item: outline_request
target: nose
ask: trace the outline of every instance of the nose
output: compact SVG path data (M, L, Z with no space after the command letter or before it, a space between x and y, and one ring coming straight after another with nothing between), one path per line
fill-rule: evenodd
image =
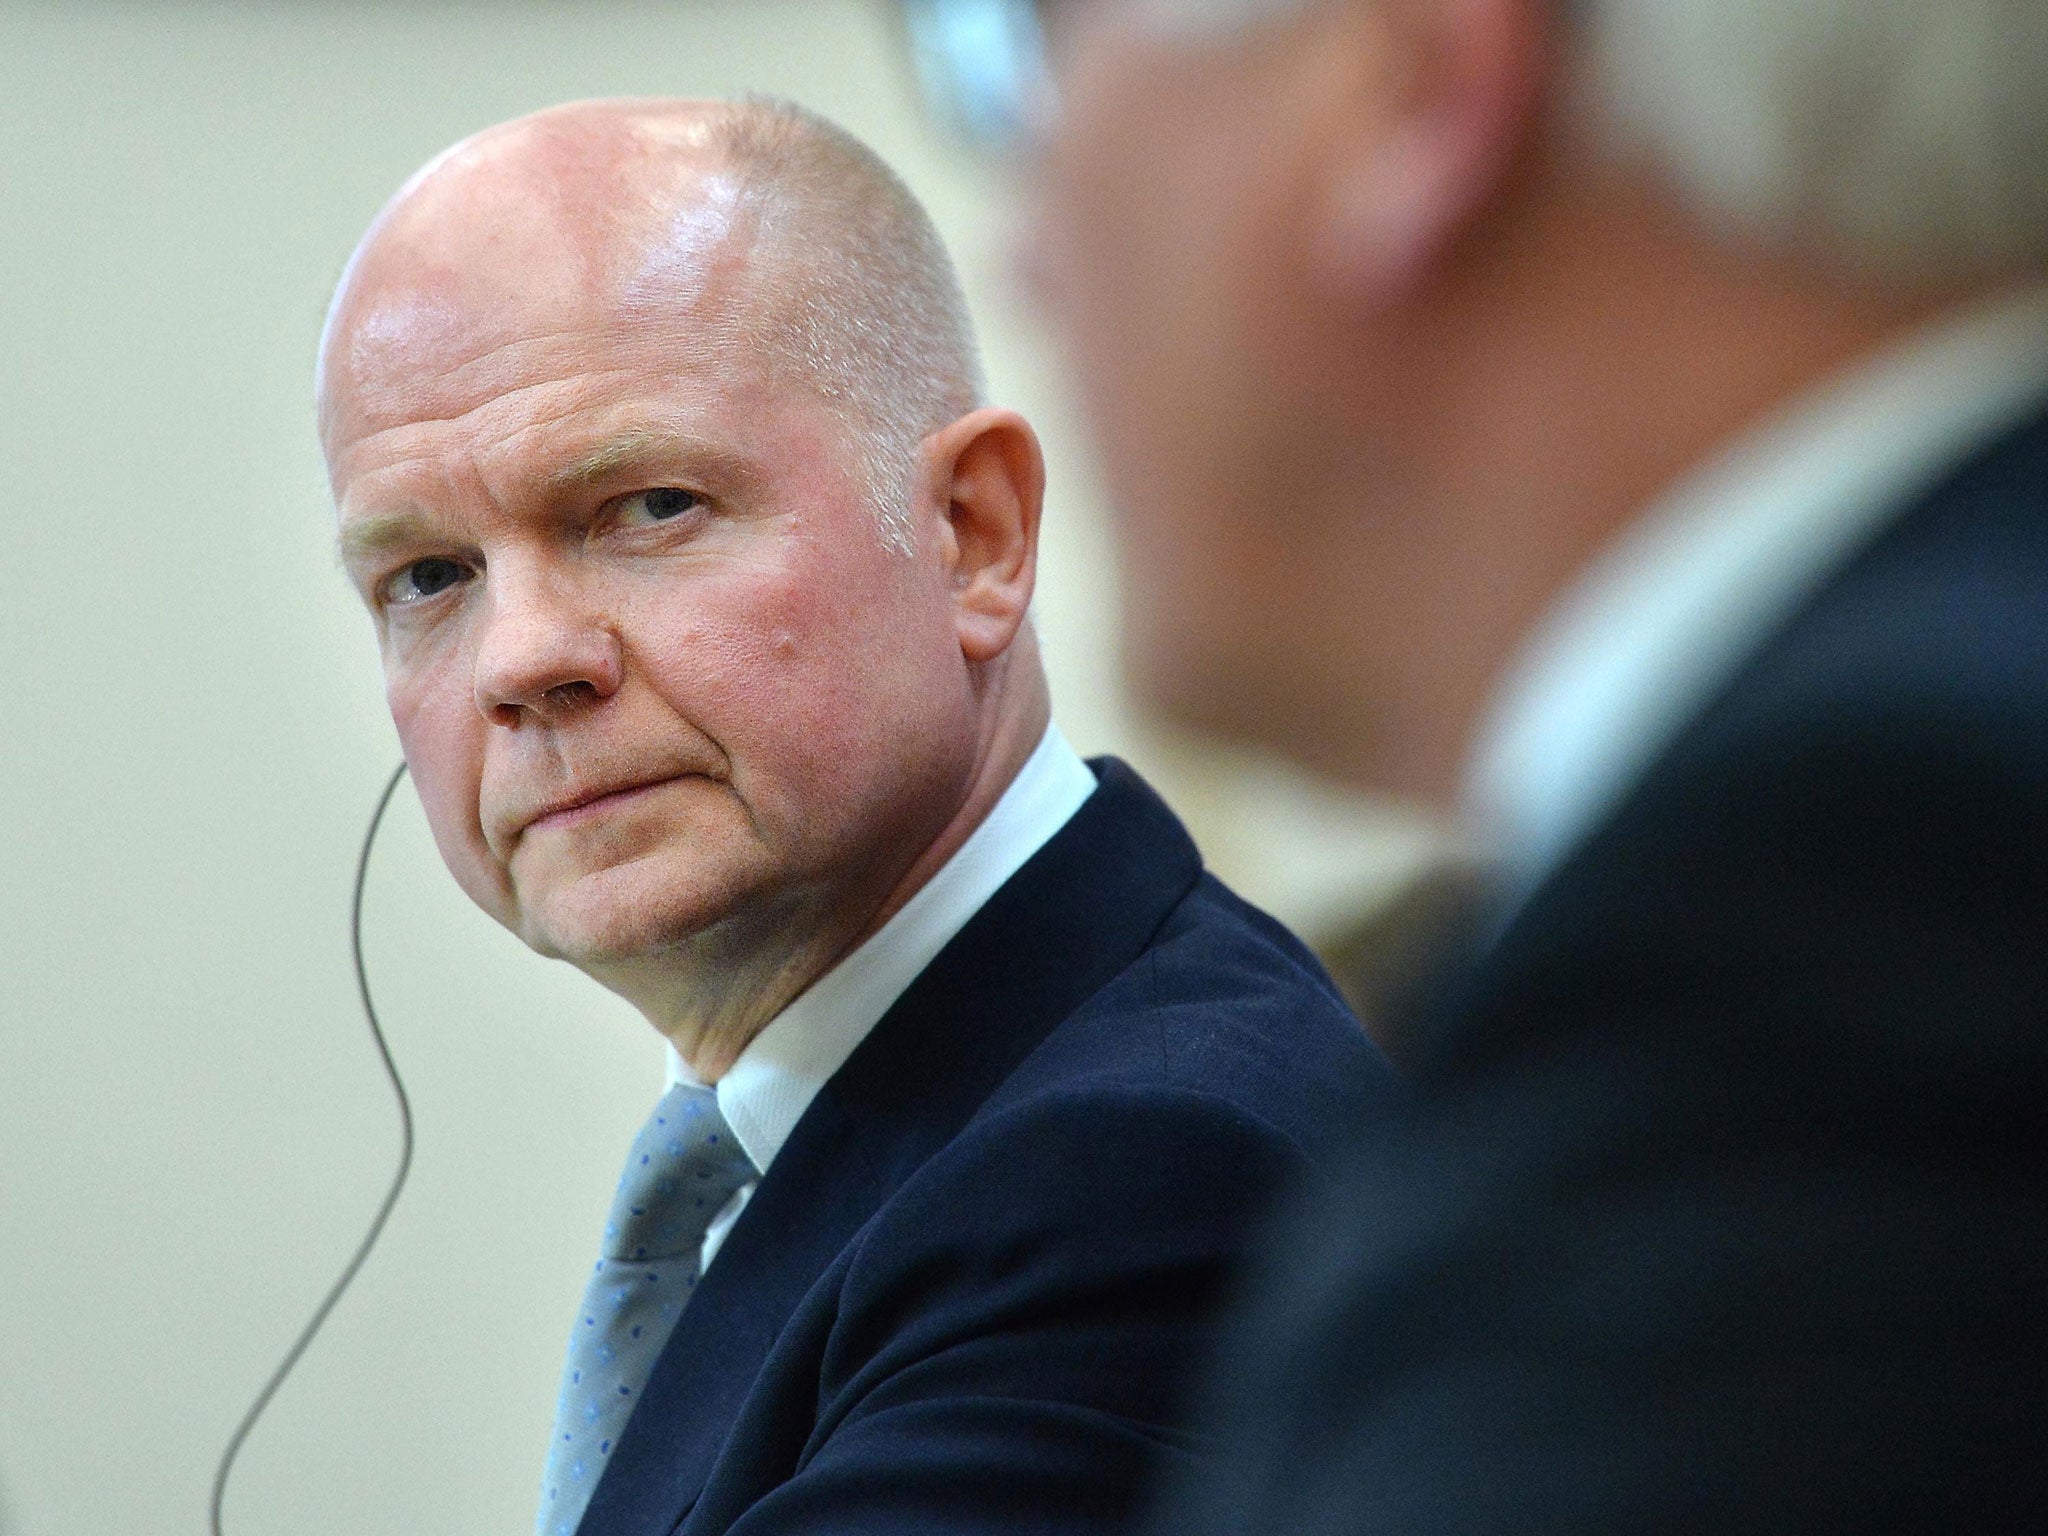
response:
M502 564L491 570L483 634L476 650L474 681L476 707L486 719L506 727L553 719L616 693L623 678L623 656L618 634L569 582L543 571L508 569Z

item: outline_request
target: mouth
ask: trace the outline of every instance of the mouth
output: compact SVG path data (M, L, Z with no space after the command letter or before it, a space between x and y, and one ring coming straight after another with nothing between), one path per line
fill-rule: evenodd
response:
M518 829L520 837L537 830L563 830L603 817L687 775L676 775L623 785L609 789L574 792L546 805Z

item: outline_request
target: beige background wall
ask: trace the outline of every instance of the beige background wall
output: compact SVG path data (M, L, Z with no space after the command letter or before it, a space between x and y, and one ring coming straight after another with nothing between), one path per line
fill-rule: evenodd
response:
M874 143L933 204L983 319L995 392L1040 421L1055 465L1041 606L1061 718L1080 746L1130 754L1183 802L1216 863L1266 902L1313 928L1399 872L1413 839L1244 762L1196 753L1143 730L1116 695L1106 536L1064 397L1005 281L1000 181L938 139L916 115L882 6L855 0L669 0L666 4L0 3L0 903L0 1530L16 1536L199 1532L214 1456L242 1409L358 1238L397 1151L393 1112L353 1001L344 920L355 845L375 791L395 757L366 625L336 573L307 400L311 351L329 285L371 212L417 162L474 127L566 97L776 90L834 115ZM376 854L366 938L375 987L419 1114L415 1179L379 1252L247 1449L227 1509L235 1534L504 1533L526 1529L563 1335L622 1149L659 1085L658 1049L643 1023L573 973L535 960L466 906L440 869L408 793Z

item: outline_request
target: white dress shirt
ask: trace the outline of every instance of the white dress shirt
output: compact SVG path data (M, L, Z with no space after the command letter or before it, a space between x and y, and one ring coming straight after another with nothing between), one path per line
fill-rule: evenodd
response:
M1600 823L1657 757L1809 594L1893 519L1997 432L2018 424L2048 399L2048 286L2037 286L1939 324L1798 401L1712 459L1624 531L1549 611L1504 677L1467 769L1465 807L1481 846L1499 859L1506 896L1519 901Z
M1062 828L1096 788L1096 778L1054 725L1049 725L1037 748L988 814L957 851L879 930L796 998L752 1040L715 1088L720 1110L756 1169L765 1174L817 1093L922 971L1010 877ZM744 1185L708 1228L700 1260L707 1269L759 1180ZM668 1083L698 1081L671 1046Z

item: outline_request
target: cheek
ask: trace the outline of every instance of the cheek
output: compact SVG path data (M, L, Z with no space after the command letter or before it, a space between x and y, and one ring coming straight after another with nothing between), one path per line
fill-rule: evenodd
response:
M965 668L950 629L950 609L923 568L881 552L877 537L873 556L860 544L795 545L789 564L695 587L687 607L650 598L635 629L644 672L674 712L715 741L730 760L735 783L757 814L777 819L866 794L923 732L944 730L965 694ZM874 537L864 522L855 537Z
M786 572L739 568L673 588L656 579L640 592L620 631L629 651L629 666L677 719L712 741L728 760L736 781L744 781L769 755L784 761L807 753L816 737L811 718L821 711L829 681L812 675L819 652L829 649L820 633L820 615L799 601L798 583Z
M413 783L442 859L466 893L487 911L503 920L509 912L510 896L505 874L485 844L477 819L485 731L468 688L449 675L435 675L387 683L387 700Z
M1115 499L1127 507L1148 496L1175 505L1203 489L1236 432L1245 365L1236 336L1243 306L1230 281L1236 257L1219 246L1218 222L1235 216L1223 189L1208 180L1215 172L1149 120L1129 126L1111 121L1096 135L1112 147L1078 146L1075 161L1050 173L1045 243L1048 293Z

